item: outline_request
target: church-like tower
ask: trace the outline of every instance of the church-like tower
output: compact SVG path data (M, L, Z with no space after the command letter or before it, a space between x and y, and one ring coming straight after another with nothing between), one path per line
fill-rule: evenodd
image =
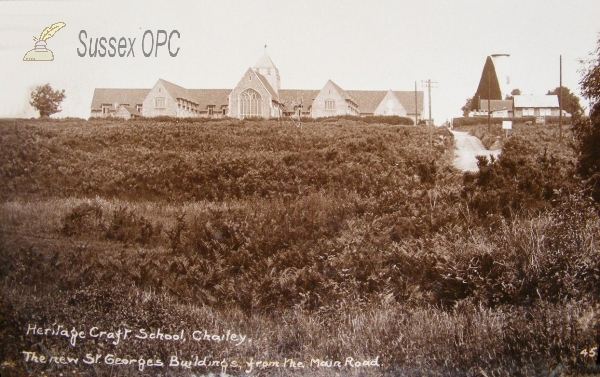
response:
M261 58L256 62L252 69L266 78L271 87L278 95L281 88L280 77L278 69L276 67L267 53L265 48L265 51Z

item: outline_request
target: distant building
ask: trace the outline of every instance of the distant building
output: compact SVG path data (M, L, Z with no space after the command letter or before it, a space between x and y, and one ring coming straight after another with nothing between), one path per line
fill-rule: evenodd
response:
M513 117L514 112L513 109L513 100L490 100L489 105L491 109L491 117L497 117L504 118ZM473 116L487 116L488 110L488 100L484 100L480 99L478 108L479 110L474 112Z
M303 90L281 89L279 72L266 52L255 65L248 69L233 89L188 89L161 79L150 89L95 89L91 106L91 117L120 117L127 118L139 116L149 117L162 116L185 117L207 117L216 118L226 116L236 118L258 117L267 118L276 118L284 116L326 117L340 115L375 115L390 116L394 115L422 119L424 95L423 91L378 91L344 90L330 79L321 90Z
M491 117L507 118L512 117L535 117L558 116L560 112L558 99L558 95L514 95L513 99L505 100L490 100ZM470 112L469 116L476 117L478 116L487 117L488 113L488 100L479 99L478 110Z
M91 107L91 117L114 117L120 106L132 107L141 113L144 101L150 90L151 89L118 89L96 88L93 97Z
M536 116L534 117L555 116L559 116L560 112L558 97L557 95L516 95L514 98L514 116L519 117Z

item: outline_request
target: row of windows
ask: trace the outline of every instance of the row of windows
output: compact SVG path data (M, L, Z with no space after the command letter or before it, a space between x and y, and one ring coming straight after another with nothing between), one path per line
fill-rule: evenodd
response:
M533 108L525 108L522 110L523 114L521 115L526 116L535 116L535 109ZM539 111L539 116L552 116L551 109L547 108L540 108Z

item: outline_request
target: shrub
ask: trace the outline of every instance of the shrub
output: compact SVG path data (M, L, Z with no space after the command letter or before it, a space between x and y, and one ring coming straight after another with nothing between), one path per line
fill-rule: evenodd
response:
M155 240L160 234L162 226L153 224L147 219L142 216L136 215L134 210L130 209L123 205L113 212L110 220L108 224L105 236L110 240L114 240L126 243L134 242L145 245Z
M61 221L62 225L61 230L60 228L61 233L67 236L81 235L85 233L93 233L101 230L104 226L102 215L103 215L102 209L98 203L91 203L85 202L70 210L67 214L64 215Z

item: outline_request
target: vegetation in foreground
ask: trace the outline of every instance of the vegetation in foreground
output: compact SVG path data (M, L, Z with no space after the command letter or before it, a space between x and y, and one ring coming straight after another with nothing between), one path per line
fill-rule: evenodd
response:
M599 345L594 337L600 270L597 240L598 220L595 204L584 193L585 187L574 172L575 153L554 141L552 128L536 126L515 131L498 160L480 159L480 173L463 174L452 169L453 137L446 129L435 129L431 146L427 129L344 120L308 123L300 130L289 123L244 121L190 123L163 121L6 121L0 123L0 242L1 248L0 361L3 374L162 375L168 370L130 365L113 368L103 364L68 366L24 362L23 350L47 355L68 351L76 356L113 353L130 358L205 355L213 360L308 360L308 369L267 367L251 371L228 369L233 375L409 375L504 376L561 373L568 375L585 370L592 357L580 352ZM238 346L224 342L132 342L116 345L106 339L87 339L70 348L65 339L25 335L31 323L47 326L150 329L172 334L182 329L205 329L220 334L230 330L252 339ZM344 361L348 358L379 361L380 367L356 369L310 365L310 360ZM222 372L222 368L170 369L173 376Z

